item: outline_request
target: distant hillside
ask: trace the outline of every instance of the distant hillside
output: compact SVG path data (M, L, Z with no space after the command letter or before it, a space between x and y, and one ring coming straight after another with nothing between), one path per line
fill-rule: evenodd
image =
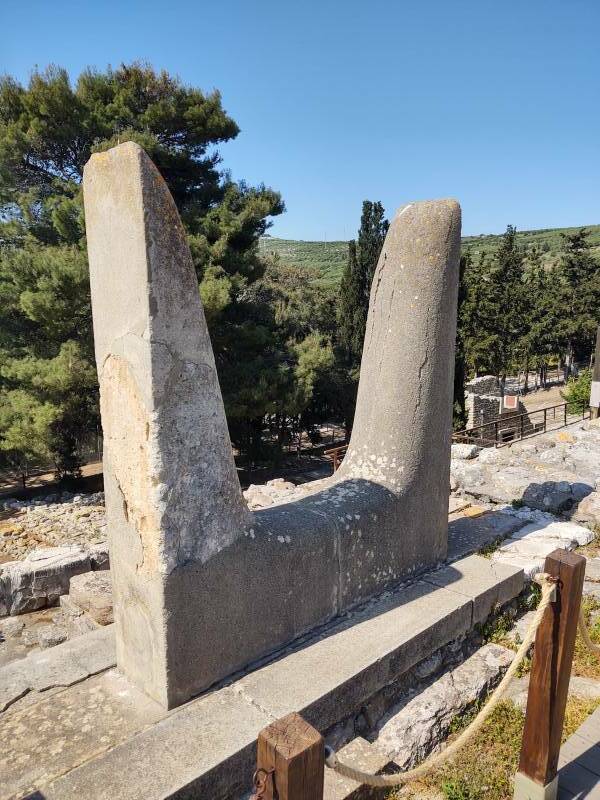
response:
M277 254L284 263L292 265L312 267L319 270L324 286L339 283L347 258L347 241L309 241L280 239L267 236L260 239L260 249L265 254ZM561 241L560 234L575 232L578 227L571 228L547 229L517 232L520 244L527 248L537 245L543 253L544 262L549 266L557 262ZM463 237L463 249L469 249L474 256L483 250L492 252L498 247L501 236L492 234ZM600 225L584 226L591 231L591 240L596 251L600 255Z

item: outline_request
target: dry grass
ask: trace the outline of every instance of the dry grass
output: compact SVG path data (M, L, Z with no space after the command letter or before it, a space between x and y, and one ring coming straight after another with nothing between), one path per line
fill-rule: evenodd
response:
M600 531L596 525L594 539L590 543L581 546L576 549L576 552L588 558L595 558L600 556Z
M468 743L454 759L419 783L412 783L404 789L390 795L390 800L408 797L432 800L439 798L446 800L510 800L512 796L512 779L517 769L525 714L510 702L504 702L497 707L474 740ZM586 700L570 697L567 706L563 736L564 742L600 704L599 700ZM468 724L472 718L472 712L455 721L453 737Z
M578 633L575 648L572 670L573 675L600 680L600 660L597 655L589 651ZM590 633L591 640L596 643L600 643L600 618L594 616L594 612L600 611L600 603L595 597L585 596L582 602L582 608Z

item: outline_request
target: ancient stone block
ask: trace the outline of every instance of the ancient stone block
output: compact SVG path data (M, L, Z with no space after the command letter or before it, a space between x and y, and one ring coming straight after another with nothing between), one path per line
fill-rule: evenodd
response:
M106 625L113 622L113 606L111 577L108 570L86 572L71 578L69 594L70 601L87 613L97 622L101 625Z
M69 581L72 576L90 570L91 566L89 552L76 545L70 545L53 548L47 548L34 551L21 561L8 562L0 566L0 603L5 605L7 614L20 614L57 603L60 596L69 592Z
M160 175L139 146L128 143L92 157L85 170L84 189L94 325L104 439L105 484L119 666L132 681L165 706L173 706L395 582L442 560L446 553L452 393L460 224L460 206L450 199L404 205L390 226L373 283L352 441L341 469L314 494L250 513L245 504L235 470L219 386L193 265L175 205Z

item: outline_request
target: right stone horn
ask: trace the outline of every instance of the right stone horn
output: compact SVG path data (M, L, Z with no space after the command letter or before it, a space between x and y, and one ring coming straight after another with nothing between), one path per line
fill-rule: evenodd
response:
M444 558L447 538L448 484L452 422L454 360L461 230L461 208L454 199L443 199L410 203L400 208L390 225L374 276L362 358L356 412L349 450L337 475L338 479L364 479L384 484L394 493L402 496L402 516L408 520L414 547L427 543L426 550L432 555Z

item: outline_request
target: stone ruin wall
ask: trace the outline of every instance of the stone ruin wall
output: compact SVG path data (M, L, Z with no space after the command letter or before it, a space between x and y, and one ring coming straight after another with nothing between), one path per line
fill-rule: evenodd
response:
M475 378L465 384L465 408L467 412L467 429L490 423L496 420L500 420L498 427L499 432L518 434L520 426L520 419L511 421L510 417L527 412L525 407L519 397L516 409L504 409L503 403L497 379L492 374ZM493 439L494 432L491 426L483 431L485 437ZM529 428L532 424L528 418L524 418L524 427Z

